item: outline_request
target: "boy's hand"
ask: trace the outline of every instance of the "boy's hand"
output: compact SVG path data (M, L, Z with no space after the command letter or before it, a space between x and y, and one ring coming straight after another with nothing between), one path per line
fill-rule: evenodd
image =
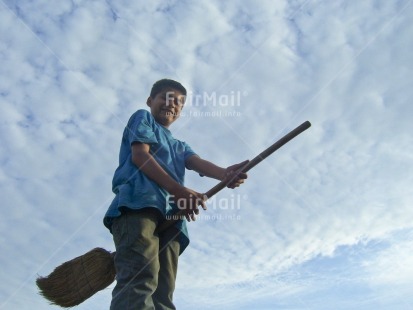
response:
M241 172L240 169L244 167L249 161L250 160L246 160L242 162L241 163L230 166L226 168L226 174L224 180L228 181L227 187L232 189L241 185L247 177L247 173Z
M180 215L184 215L188 221L196 221L196 217L199 213L198 205L200 206L205 210L207 209L205 203L207 197L204 197L204 195L182 186L175 188L170 194L173 196L173 199L180 211L179 212Z

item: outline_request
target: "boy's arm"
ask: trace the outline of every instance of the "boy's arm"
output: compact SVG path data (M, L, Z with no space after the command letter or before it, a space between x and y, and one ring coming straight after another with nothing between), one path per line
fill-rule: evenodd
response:
M237 187L244 182L248 174L238 171L249 162L248 160L225 168L220 167L208 161L201 158L197 155L193 155L188 158L185 163L187 168L195 171L201 174L201 175L217 179L221 181L225 179L232 181L227 185L230 189L231 188Z
M132 149L132 162L149 178L157 183L161 187L170 193L179 207L186 210L186 216L188 220L195 220L195 215L199 213L198 205L201 205L203 209L207 209L203 200L203 195L187 188L181 185L172 178L158 163L149 152L150 146L144 143L133 143L131 147Z
M191 170L193 170L204 176L210 177L219 180L223 180L226 176L226 169L218 166L208 161L201 158L197 155L193 155L188 158L185 163L187 168Z

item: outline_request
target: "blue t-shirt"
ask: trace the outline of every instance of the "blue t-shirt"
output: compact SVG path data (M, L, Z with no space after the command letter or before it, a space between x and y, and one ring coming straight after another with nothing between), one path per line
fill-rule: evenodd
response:
M111 231L112 222L114 218L120 216L122 208L138 209L146 207L153 207L161 211L164 216L176 213L178 210L176 206L169 203L169 193L155 182L150 179L132 162L131 145L135 142L145 143L150 145L150 153L154 158L167 173L180 184L184 185L185 165L185 160L196 153L184 142L174 138L169 130L156 122L152 115L147 110L138 110L131 117L124 131L121 144L119 156L119 165L114 174L112 185L112 190L116 195L105 215L104 220L104 225ZM185 220L177 222L176 226L181 232L180 236L181 254L189 243L189 238Z

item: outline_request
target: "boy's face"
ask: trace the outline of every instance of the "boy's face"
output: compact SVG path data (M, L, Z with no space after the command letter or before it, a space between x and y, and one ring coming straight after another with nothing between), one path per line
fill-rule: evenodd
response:
M179 91L175 89L171 88L165 88L154 97L155 98L149 97L147 100L147 105L151 108L151 113L157 122L165 127L169 127L175 120L179 118L182 109L185 102L185 96Z

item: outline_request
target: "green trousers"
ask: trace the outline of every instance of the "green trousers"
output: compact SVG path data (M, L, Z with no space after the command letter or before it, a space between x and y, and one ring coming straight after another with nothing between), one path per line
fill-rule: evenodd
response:
M172 227L159 235L155 230L162 218L159 211L154 208L147 208L136 211L127 211L113 221L112 232L116 250L115 260L116 278L117 283L112 293L111 310L167 310L176 309L173 303L173 295L175 284L180 246L178 240L179 232L176 228Z

